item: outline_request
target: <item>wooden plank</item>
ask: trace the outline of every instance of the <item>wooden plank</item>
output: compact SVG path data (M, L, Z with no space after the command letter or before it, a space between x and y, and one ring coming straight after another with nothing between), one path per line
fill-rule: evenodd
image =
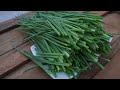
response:
M35 64L31 61L30 62L24 65L18 69L13 72L14 73L9 74L9 77L7 76L2 79L51 79L51 77L47 75L48 74L44 72L41 68L35 66L37 65ZM35 68L34 68L30 70L29 69L33 67L37 67Z
M104 24L108 25L116 29L120 29L120 15L115 13L114 14L110 14L106 16L108 17L104 17Z
M23 39L25 35L26 34L24 34L20 32L16 31L16 29L14 29L10 31L2 34L0 36L0 43L1 41L0 46L0 65L1 63L0 70L0 77L2 77L7 74L9 73L20 66L26 63L27 61L28 63L28 59L22 55L18 52L13 52L16 51L12 48L15 46L19 46L21 47L28 44L27 43L27 42L23 40ZM29 45L23 48L27 49L25 48L30 47ZM8 23L6 24L8 24L12 23L10 22ZM26 43L23 45L21 44ZM11 26L13 27L12 24ZM6 28L8 28L7 26Z
M4 54L13 49L13 45L16 46L22 45L22 44L26 42L26 41L23 40L23 39L25 35L26 34L16 31L16 27L15 29L9 29L10 30L9 32L4 33L0 35L0 43L1 41L0 46L0 56ZM5 23L1 23L0 25L0 29L1 31L8 28L8 26L13 27L14 27L15 23L17 23L13 20L15 19L11 19L9 22L9 20L4 22ZM21 15L21 17L24 16L33 14L34 12L33 11L28 13L27 13L23 15ZM12 24L13 22L14 24Z
M120 15L119 15L115 13L107 15L107 17L104 17L104 24L105 30L111 33L120 33L120 24L119 26L120 22ZM119 36L120 35L118 35L114 35L114 37L112 43L114 43L115 39L116 41Z
M15 19L11 19L9 20L8 20L4 22L0 23L0 34L1 34L12 29L19 27L17 24L17 21Z
M14 17L13 19L8 20L0 23L0 34L4 32L8 31L15 28L20 27L17 25L17 21ZM31 11L29 12L28 12L20 16L21 17L31 15L36 11Z
M25 36L25 34L21 32L16 31L16 29L15 29L13 30L12 30L8 32L4 33L1 35L0 36L0 56L4 54L13 49L13 46L18 46L24 43L25 42L27 41L23 40Z
M29 61L28 60L25 56L24 56L14 49L14 50L11 51L1 56L0 57L0 78L1 78L5 75L6 75L10 72L17 68L23 64L24 64ZM20 48L23 50L25 50L29 52L30 52L30 49L29 49L31 45L29 42L27 43L26 43L19 47Z

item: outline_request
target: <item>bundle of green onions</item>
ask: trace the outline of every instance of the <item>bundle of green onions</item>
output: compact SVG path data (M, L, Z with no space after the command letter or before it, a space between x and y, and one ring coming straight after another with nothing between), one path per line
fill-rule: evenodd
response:
M96 16L88 12L62 11L39 11L34 14L34 15L26 17L18 18L19 19L19 23L18 24L23 27L22 28L21 30L25 32L27 36L26 36L25 40L29 40L33 45L35 45L37 53L37 57L25 51L19 51L26 56L34 62L43 69L49 74L53 73L55 77L57 72L64 71L70 78L70 74L71 75L75 76L73 72L81 72L87 70L88 68L91 69L91 64L96 64L102 68L104 67L99 63L98 59L100 55L104 54L108 55L109 54L111 50L111 46L108 40L112 37L109 33L105 32L103 26L102 17L98 16ZM46 68L45 66L46 65L50 68Z

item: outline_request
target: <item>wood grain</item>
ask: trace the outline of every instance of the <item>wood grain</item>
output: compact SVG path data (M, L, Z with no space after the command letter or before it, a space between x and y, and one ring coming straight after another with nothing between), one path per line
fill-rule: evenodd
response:
M18 46L24 43L25 42L27 41L24 40L25 34L24 33L16 31L16 29L12 30L8 32L4 33L0 35L0 56L4 54L13 49L14 46Z
M4 77L4 79L51 79L51 77L47 75L47 73L46 73L40 68L39 67L36 67L36 64L31 61L28 63L20 67L21 67L14 71L13 73L9 74L9 77L8 76ZM36 68L30 69L30 68L32 68L32 67L36 67ZM30 70L29 70L30 69Z
M5 75L6 75L10 72L22 65L26 63L27 61L28 63L28 58L27 58L14 49L14 50L11 51L1 56L0 57L0 78L1 78ZM31 45L30 43L26 43L19 47L22 51L23 50L30 52L30 49L29 49Z

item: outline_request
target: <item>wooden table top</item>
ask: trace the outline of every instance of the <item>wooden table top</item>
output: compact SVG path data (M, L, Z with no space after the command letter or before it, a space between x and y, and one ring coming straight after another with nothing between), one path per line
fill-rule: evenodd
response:
M30 49L29 49L31 45L28 41L24 41L23 38L24 38L24 34L21 32L16 31L17 28L19 28L21 27L16 25L17 21L14 20L16 19L10 19L12 20L8 20L2 23L0 23L0 78L9 79L52 79L40 68L35 68L26 72L25 71L30 68L36 66L32 61L27 59L26 57L22 55L18 52L15 50L13 46L17 46L19 48L23 50L29 51L30 53ZM119 15L115 13L113 14L109 14L105 16L104 17L104 24L105 30L112 33L116 33L120 32L120 27L119 23L120 19L120 15ZM92 70L89 70L81 74L80 79L83 78L81 79L89 78L93 78L96 74L96 73L100 71L100 69L96 66L94 65ZM113 39L112 44L113 50L114 48L113 53L110 58L111 60L113 56L114 57L119 50L120 49L120 45L118 44L119 40L118 41L119 37L117 36L116 35ZM100 16L104 15L109 11L90 11L97 14L95 15L100 15ZM105 60L101 60L101 62L105 65L107 62ZM27 15L31 15L31 13L29 14L25 14Z

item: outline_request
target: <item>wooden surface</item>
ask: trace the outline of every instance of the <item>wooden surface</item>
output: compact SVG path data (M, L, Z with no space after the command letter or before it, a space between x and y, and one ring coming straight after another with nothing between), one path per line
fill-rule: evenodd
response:
M7 76L3 78L6 79L50 79L52 78L48 76L42 69L38 67L30 70L29 69L36 66L36 64L34 64L34 63L30 61L30 62L22 66ZM26 71L27 70L29 71Z
M20 66L26 63L27 62L29 62L29 60L24 56L18 52L14 49L5 54L1 56L0 57L0 77L4 77L3 76L8 74L17 68L19 67L17 66ZM19 47L21 50L25 50L30 52L29 47L30 49L31 44L30 46L30 43L26 43L24 44Z
M12 29L14 30L10 30L9 32L4 33L0 35L0 56L6 53L14 48L15 45L16 47L24 43L26 41L23 40L25 35L22 33L15 30L17 29Z
M22 49L23 50L28 50L29 52L29 47L32 45L26 41L23 41L24 34L20 32L14 30L17 28L14 29L11 29L7 32L2 32L4 33L0 34L0 43L1 41L0 46L0 78L13 79L50 79L50 77L40 68L35 68L29 71L25 72L23 71L25 71L29 68L30 68L37 65L35 65L35 64L22 55L14 49L13 45L18 47ZM107 17L107 15L104 19L104 22L106 22L105 26L105 30L112 32L119 32L118 27L116 28L115 29L116 25L115 27L111 27L111 24L113 25L113 24L108 22L105 20ZM90 78L94 76L99 70L100 69L95 69L92 74L88 73L84 73L80 78ZM108 11L93 11L97 13L97 15L102 15L106 13ZM118 37L115 37L114 42L111 43L114 43L114 48L117 41ZM108 20L112 18L110 17L117 17L117 15L113 16L114 15L110 16ZM118 51L119 47L118 45L118 47L114 53ZM8 27L6 27L6 30L10 28ZM85 77L82 77L83 76Z

